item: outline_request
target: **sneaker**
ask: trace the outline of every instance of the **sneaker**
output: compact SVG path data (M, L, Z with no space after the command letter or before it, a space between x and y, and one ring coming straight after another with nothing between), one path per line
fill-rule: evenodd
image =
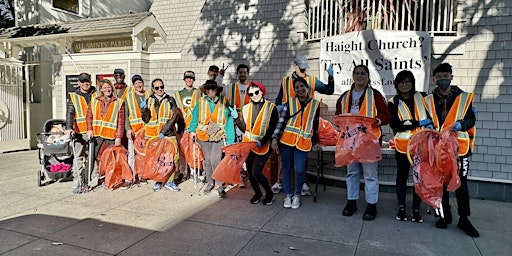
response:
M444 217L446 218L440 218L435 224L436 227L442 229L446 229L451 222L452 222L452 216L450 215L448 215Z
M214 187L214 185L212 184L207 184L205 188L204 189L203 194L205 195L209 195Z
M463 230L466 234L472 237L479 237L479 232L478 232L467 218L465 219L460 218L458 223L457 226L458 228Z
M222 185L218 187L217 190L219 198L226 198L227 196L224 188Z
M399 207L399 208L398 212L396 216L396 220L403 221L407 221L407 217L405 207Z
M413 209L413 214L411 219L413 223L414 222L423 223L423 220L420 214L420 213L419 209Z
M162 182L156 182L154 186L153 187L153 191L155 192L161 189L162 185Z
M348 200L348 201L344 209L343 210L342 215L345 216L352 216L356 211L357 213L357 207L356 200Z
M263 203L263 205L270 205L274 202L275 198L273 194L266 194L268 195L264 198Z
M292 201L291 206L292 209L298 209L300 206L301 205L300 201L301 197L296 195L292 197Z
M259 204L262 197L261 195L256 195L256 194L250 199L250 203L253 204Z
M309 190L310 190L309 186L305 183L304 182L302 187L301 194L303 196L310 196L311 194Z
M277 194L281 192L283 188L282 184L280 182L276 182L272 187L271 189L274 194Z
M371 204L369 202L363 216L363 220L367 221L371 221L375 219L377 214L376 205L377 204Z
M120 188L121 189L125 190L129 188L130 188L131 184L132 183L128 181L124 181Z
M139 183L144 185L148 184L148 183L147 179L143 178L140 178L140 179Z
M164 188L168 190L170 190L176 192L181 191L181 189L173 182L169 181L165 183Z
M286 208L291 208L292 206L292 200L291 196L286 196L284 199L283 207Z

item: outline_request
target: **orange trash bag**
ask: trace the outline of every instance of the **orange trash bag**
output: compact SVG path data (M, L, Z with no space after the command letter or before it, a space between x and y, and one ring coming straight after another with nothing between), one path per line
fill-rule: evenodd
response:
M136 133L133 141L134 143L134 150L139 154L145 156L147 141L148 143L148 138L146 138L145 133L145 129L141 129Z
M336 131L336 130L332 124L328 121L320 117L319 122L319 144L325 146L335 146L338 139L340 133Z
M189 132L185 130L179 144L181 151L185 154L185 158L187 163L191 168L202 169L202 165L204 160L204 155L199 143L197 142L197 138L195 142L193 142Z
M447 191L454 191L460 187L461 183L459 175L460 163L458 153L458 145L457 134L456 132L452 132L452 128L449 128L441 132L441 138L439 142L436 147L436 166L443 175L443 182L447 187Z
M143 169L138 171L140 177L153 180L157 182L166 182L175 169L176 146L174 142L170 138L166 137L162 139L156 137L149 140L146 147L145 165Z
M337 139L335 157L335 166L338 167L345 166L353 162L370 163L376 162L381 160L382 156L378 138L376 136L372 131L372 125L376 123L375 119L363 116L349 115L338 115L333 117L333 123L340 127L340 135Z
M142 177L142 173L144 172L145 166L146 156L139 154L135 154L135 168L134 172L140 177Z
M227 183L236 184L240 182L240 171L242 168L244 163L250 152L257 144L256 142L241 142L230 145L222 147L223 152L226 154L214 171L211 177L215 180L219 180Z
M413 179L416 192L420 198L428 204L432 206L437 210L440 209L441 205L443 190L443 176L436 165L436 147L441 137L440 133L436 131L428 129L423 129L414 134L409 142L407 150L409 161L411 162L413 170Z
M128 180L130 181L134 178L127 160L128 151L122 146L110 146L105 149L100 158L99 166L98 166L100 175L105 175L105 186L109 189L113 189L118 185L124 180Z

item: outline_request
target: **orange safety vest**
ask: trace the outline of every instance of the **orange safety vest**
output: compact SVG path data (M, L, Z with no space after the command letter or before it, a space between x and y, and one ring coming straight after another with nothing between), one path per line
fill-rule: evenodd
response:
M377 116L377 112L373 89L367 86L364 99L360 106L359 115L374 118ZM345 113L350 113L351 101L351 91L348 91L343 97L341 103L341 112L347 114ZM379 126L375 125L372 127L372 131L379 139L381 136L381 131Z
M84 134L87 132L86 114L88 109L88 105L86 101L85 97L73 92L72 91L69 95L75 110L75 130L77 133ZM92 92L91 99L96 97L96 92Z
M282 100L282 104L285 104L290 98L295 96L295 92L293 86L293 78L292 76L282 77L282 93L283 91ZM306 75L304 78L307 82L310 88L309 93L311 98L314 98L315 87L316 77L312 75Z
M296 146L300 150L306 152L310 151L312 147L313 127L313 123L314 117L318 108L319 108L320 102L312 98L302 111L301 111L299 98L295 97L291 97L289 103L289 108L290 118L287 123L280 140L280 142L286 145L291 146ZM300 111L302 113L297 113Z
M244 135L242 139L243 142L258 141L262 139L266 133L268 129L271 117L271 114L275 106L274 104L267 100L266 99L263 105L254 122L252 124L253 107L253 103L246 104L243 108L243 117L245 121L246 125L246 129ZM264 143L260 148L255 148L251 150L258 155L263 155L267 153L270 147L270 143Z
M153 138L158 136L162 128L168 120L172 117L173 113L172 111L172 107L170 103L167 99L163 99L161 102L157 113L155 108L156 102L155 98L149 96L148 103L148 107L151 112L151 118L147 124L146 122L145 129L145 137Z
M174 97L176 99L177 105L178 108L181 109L185 122L186 128L187 129L189 128L191 120L192 120L192 111L196 104L196 102L198 102L201 97L201 93L198 93L198 90L195 88L193 88L193 91L191 103L190 107L186 107L183 103L183 100L180 95L178 90L175 94Z
M126 99L125 104L127 106L129 113L128 119L129 119L130 126L133 132L136 133L142 129L144 128L144 123L142 119L142 116L141 111L136 99L136 93L135 89L133 89L126 95ZM145 95L145 99L149 99L148 91L143 94Z
M208 126L209 122L214 122L218 124L223 130L226 123L226 119L224 114L225 112L227 101L225 97L219 94L219 98L213 111L210 110L209 103L207 99L207 96L203 96L199 101L197 107L199 107L198 127L196 133L197 138L202 141L209 141L209 136L206 130Z
M398 116L401 121L410 120L423 120L427 118L427 114L426 110L425 101L423 97L420 92L416 92L413 96L414 100L414 113L412 113L405 103L399 99L398 106ZM422 127L418 127L413 130L409 130L401 132L397 132L394 136L395 149L399 152L405 154L407 153L407 147L410 140L413 134L422 129ZM394 104L394 97L390 99L390 102Z
M425 99L427 104L427 108L433 120L434 127L440 131L442 131L449 127L453 126L455 122L459 120L463 120L466 113L474 99L474 94L472 93L462 92L455 100L444 122L441 127L438 117L437 117L433 95L428 95ZM458 143L459 148L458 150L459 156L463 156L469 153L470 148L473 153L474 147L474 138L476 134L476 127L474 126L467 131L457 131Z
M236 108L239 113L242 111L242 107L247 104L251 102L250 97L249 98L247 91L244 96L243 103L240 94L240 88L238 82L235 83L231 83L228 88L228 92L226 94L226 98L230 105Z
M115 135L117 127L118 116L119 110L122 105L122 101L118 100L117 99L109 104L107 111L103 117L101 115L101 102L95 97L91 99L91 108L93 115L93 134L96 138L96 136L111 140L115 138Z

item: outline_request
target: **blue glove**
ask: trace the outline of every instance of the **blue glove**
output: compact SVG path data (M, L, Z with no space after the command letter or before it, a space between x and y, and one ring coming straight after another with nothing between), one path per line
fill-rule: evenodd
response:
M231 107L229 107L230 112L231 110L231 115L233 119L237 119L239 116L237 111L235 111L237 110Z
M425 127L432 130L434 130L434 128L432 124L429 124Z
M460 122L455 122L454 126L453 131L460 131L462 127Z
M165 138L164 137L164 134L160 133L159 133L158 137L161 139Z
M285 105L276 105L277 109L279 113L283 110L284 106Z
M329 76L333 76L334 74L333 66L332 63L331 63L328 68L327 71L327 72Z
M424 119L419 121L419 125L422 126L422 127L432 123L432 120L430 119Z
M139 106L141 107L139 108L146 108L147 107L146 102L145 100L141 102Z
M261 141L257 141L257 148L260 148L262 146L262 142Z
M473 105L472 110L474 113L475 117L477 117L477 111L476 106L475 108Z

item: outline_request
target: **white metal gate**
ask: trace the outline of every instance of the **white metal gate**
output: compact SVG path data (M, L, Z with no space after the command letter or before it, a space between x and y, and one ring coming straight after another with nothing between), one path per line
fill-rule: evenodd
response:
M26 149L30 148L30 136L27 130L28 125L27 120L27 111L25 107L24 100L23 71L23 62L13 59L0 58L0 152L12 151Z

